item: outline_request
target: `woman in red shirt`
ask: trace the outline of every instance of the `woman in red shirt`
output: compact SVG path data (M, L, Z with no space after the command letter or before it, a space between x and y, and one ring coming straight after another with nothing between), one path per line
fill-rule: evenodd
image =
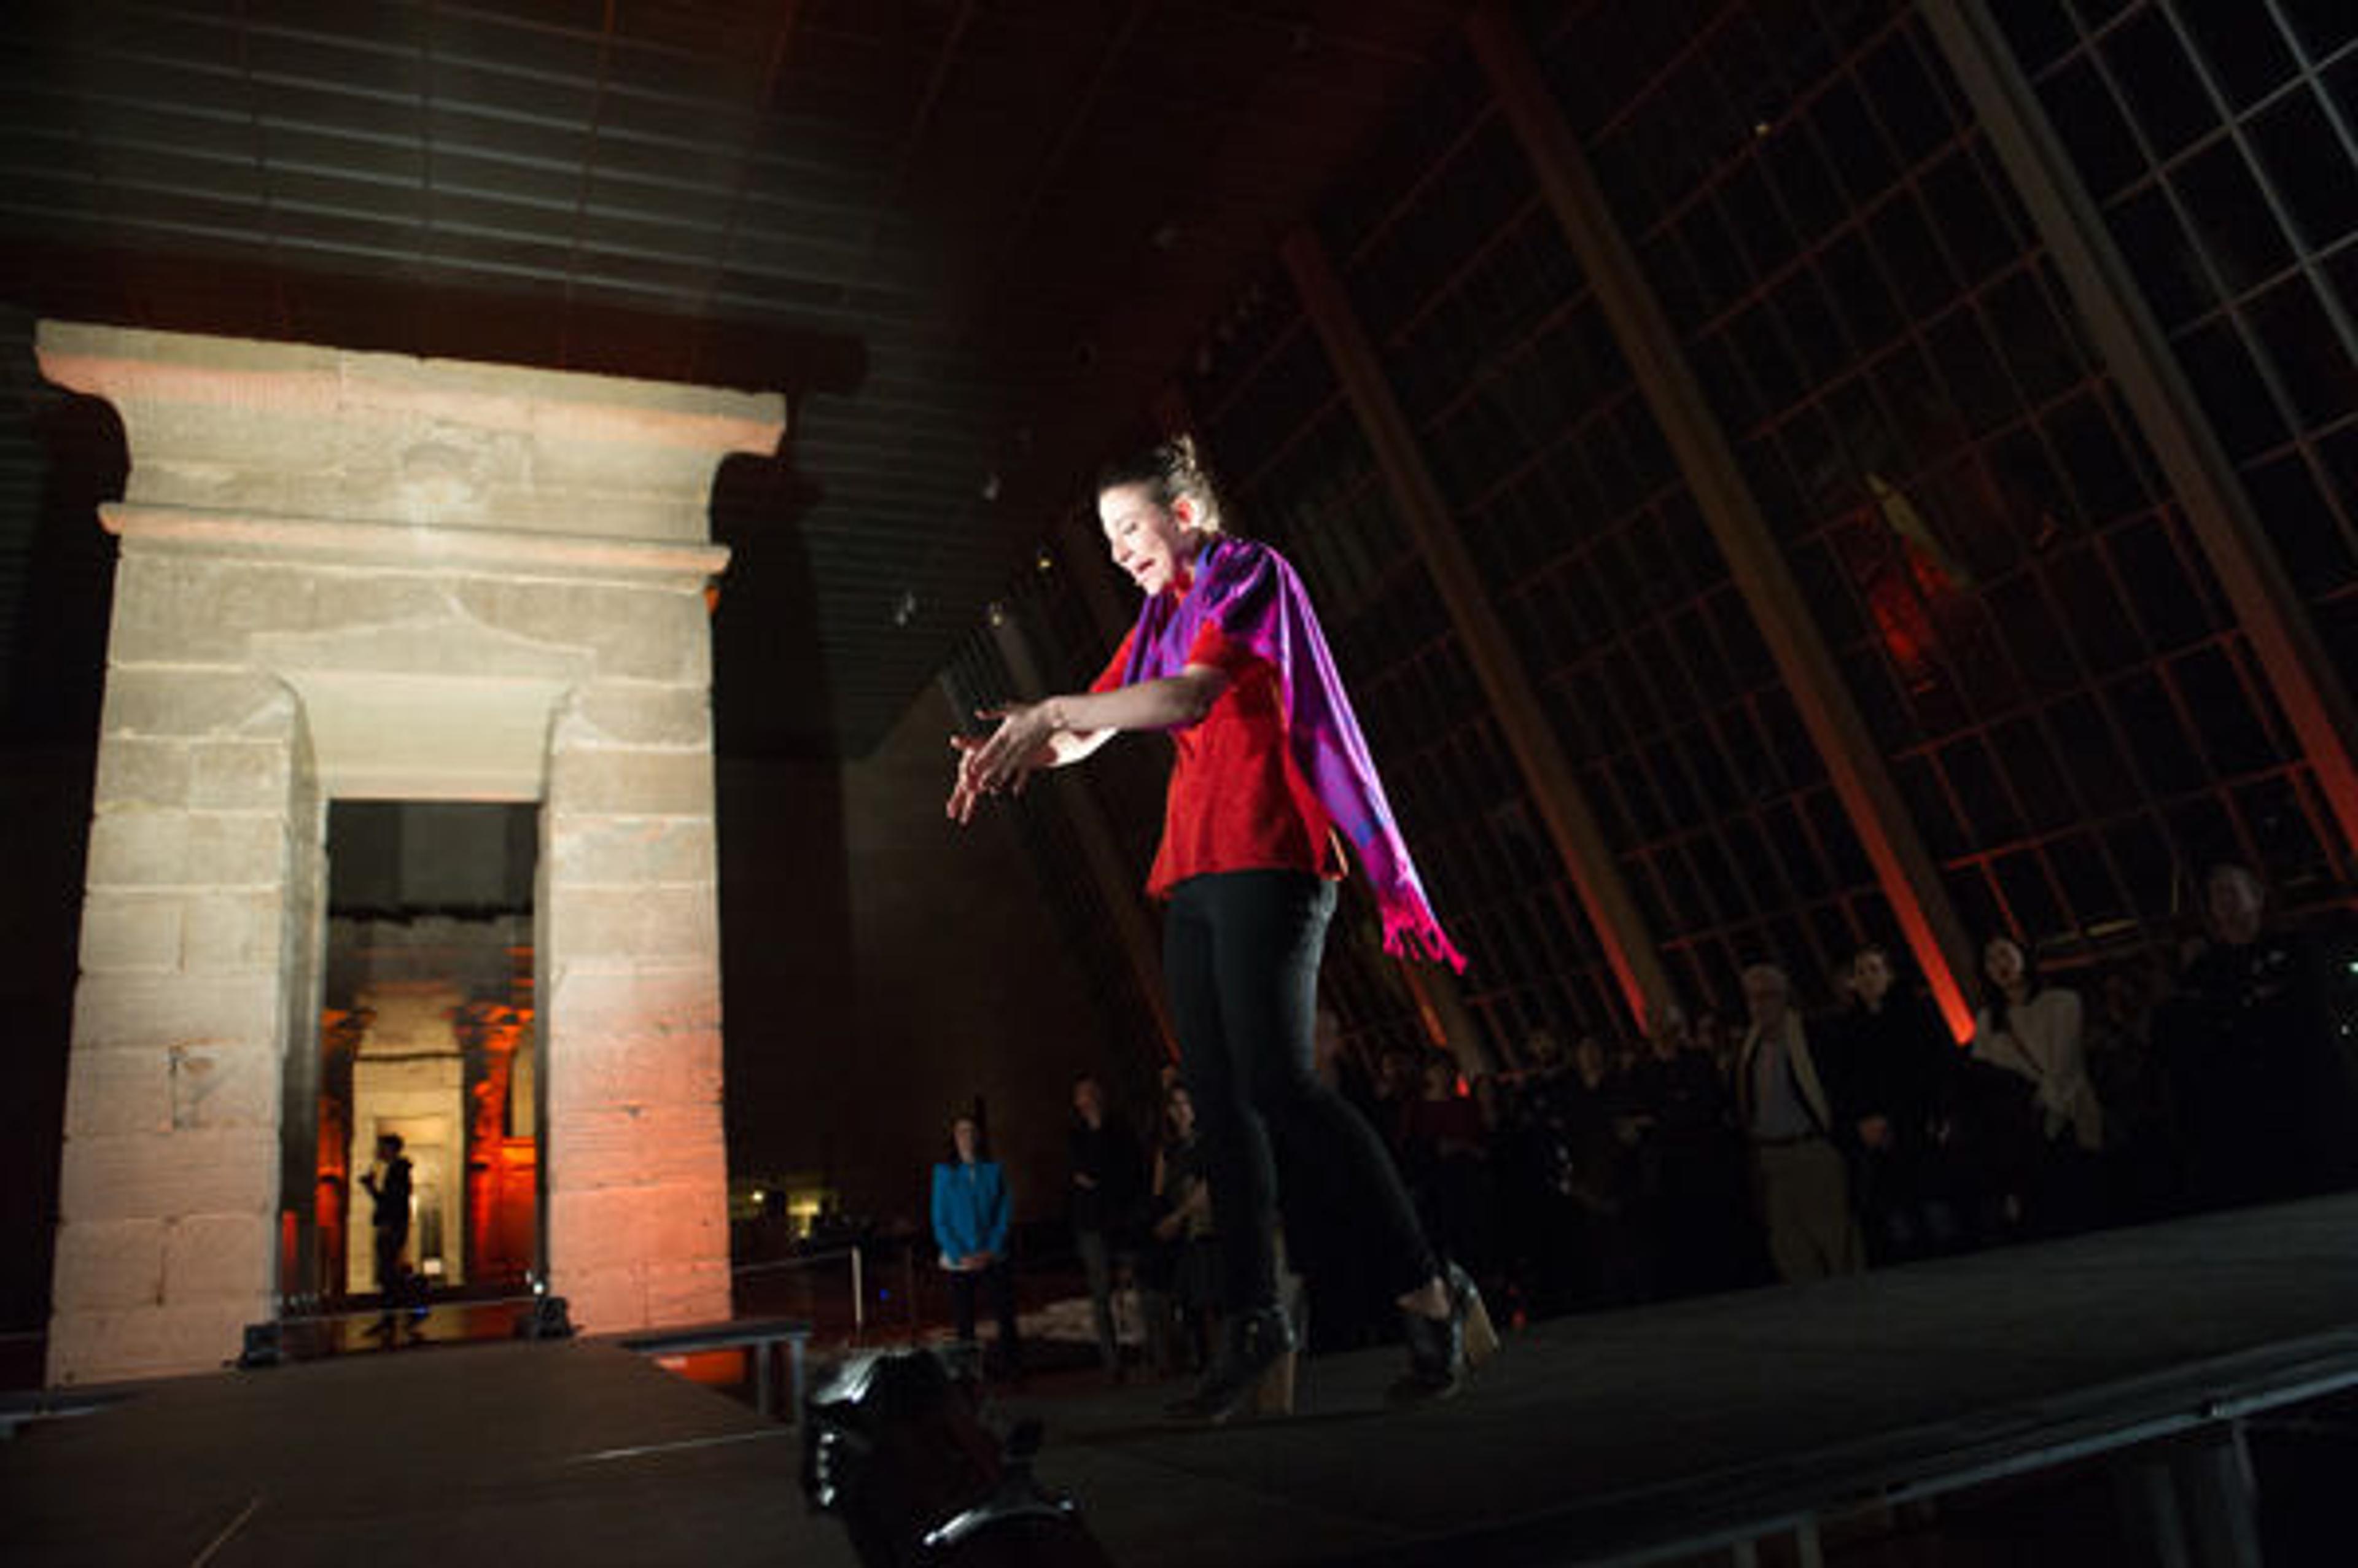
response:
M1290 565L1267 546L1223 534L1214 491L1184 437L1109 468L1098 477L1098 511L1113 560L1144 595L1139 621L1090 690L991 710L998 727L987 740L953 736L961 762L946 812L964 824L985 795L1022 788L1031 772L1081 761L1120 730L1167 730L1176 744L1163 837L1147 891L1168 901L1163 959L1186 1079L1195 1104L1222 1262L1223 1343L1200 1387L1174 1411L1218 1422L1233 1414L1293 1352L1292 1331L1277 1302L1273 1141L1335 1193L1396 1294L1412 1361L1395 1396L1421 1400L1456 1391L1467 1363L1496 1344L1470 1279L1435 1258L1380 1138L1312 1068L1317 970L1345 865L1336 836L1349 839L1371 881L1391 951L1464 965L1429 907L1306 597Z

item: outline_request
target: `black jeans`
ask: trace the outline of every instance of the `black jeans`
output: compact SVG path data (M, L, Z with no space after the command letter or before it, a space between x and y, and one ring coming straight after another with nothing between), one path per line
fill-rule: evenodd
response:
M1017 1326L1011 1269L1003 1258L979 1271L950 1271L946 1274L956 1335L961 1342L975 1341L978 1283L989 1290L997 1327L998 1346L1002 1359L1011 1370L1020 1367L1022 1359Z
M1277 1304L1273 1243L1280 1152L1284 1157L1293 1233L1314 1224L1329 1249L1338 1228L1368 1253L1367 1272L1398 1295L1432 1279L1437 1266L1389 1152L1364 1117L1314 1074L1314 1044L1317 973L1336 897L1335 884L1305 872L1269 870L1206 874L1181 882L1173 892L1165 925L1164 963L1184 1076L1195 1104L1221 1261L1222 1305L1232 1314Z
M1113 1303L1120 1267L1127 1262L1134 1276L1136 1270L1136 1250L1118 1244L1100 1229L1077 1229L1074 1232L1076 1253L1082 1262L1086 1282L1091 1298L1093 1325L1102 1364L1109 1371L1119 1368L1120 1361Z
M408 1228L405 1226L378 1226L373 1227L374 1258L377 1285L382 1298L382 1312L386 1318L392 1317L405 1292L407 1273L402 1262Z

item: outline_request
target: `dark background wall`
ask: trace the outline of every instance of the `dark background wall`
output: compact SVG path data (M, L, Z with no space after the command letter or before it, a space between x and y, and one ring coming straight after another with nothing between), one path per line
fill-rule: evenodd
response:
M0 1335L37 1326L45 1320L63 1110L68 1038L93 757L88 750L52 747L0 752L0 1055L8 1086L0 1096Z
M1059 1197L1069 1081L1084 1068L1103 1072L1108 1046L1038 883L1006 820L987 814L961 833L941 813L949 777L946 710L922 698L871 757L853 763L724 763L719 790L729 1124L732 1169L752 1173L808 1170L831 1180L849 1214L924 1223L927 1167L946 1148L949 1117L981 1099L998 1155L1009 1162L1022 1217L1050 1217Z

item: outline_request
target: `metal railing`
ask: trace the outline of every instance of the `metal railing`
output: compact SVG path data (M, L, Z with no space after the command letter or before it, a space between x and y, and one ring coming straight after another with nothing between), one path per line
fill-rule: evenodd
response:
M735 1318L791 1318L808 1323L814 1348L916 1346L940 1337L949 1323L948 1292L925 1238L887 1236L732 1264L730 1315ZM373 1295L344 1296L290 1292L274 1299L281 1346L291 1359L373 1347L369 1329L386 1311ZM430 1292L424 1299L428 1339L506 1338L534 1312L542 1295L537 1290L481 1294L460 1289ZM48 1335L45 1327L0 1331L0 1386L38 1387ZM1018 1294L1027 1298L1055 1281L1059 1286L1077 1284L1077 1260L1064 1252L1034 1249L1017 1262ZM601 1325L583 1321L581 1330L596 1335Z
M916 1344L943 1315L946 1302L933 1299L940 1291L919 1263L914 1241L890 1238L856 1242L827 1249L734 1265L731 1270L732 1312L737 1316L788 1316L808 1322L818 1342L865 1345L895 1341Z

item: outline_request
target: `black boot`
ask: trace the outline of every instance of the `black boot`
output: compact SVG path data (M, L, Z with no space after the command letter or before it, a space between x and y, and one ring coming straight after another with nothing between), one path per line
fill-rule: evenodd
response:
M1273 1305L1231 1315L1225 1324L1220 1345L1198 1388L1190 1395L1166 1407L1167 1413L1178 1418L1217 1423L1227 1421L1253 1398L1265 1379L1281 1371L1294 1351L1293 1338L1284 1313Z
M1498 1344L1477 1286L1461 1267L1452 1262L1443 1276L1449 1306L1447 1316L1436 1319L1404 1308L1401 1314L1403 1332L1411 1357L1408 1372L1393 1385L1390 1395L1394 1403L1416 1402L1448 1397L1459 1391L1468 1368L1487 1359Z

